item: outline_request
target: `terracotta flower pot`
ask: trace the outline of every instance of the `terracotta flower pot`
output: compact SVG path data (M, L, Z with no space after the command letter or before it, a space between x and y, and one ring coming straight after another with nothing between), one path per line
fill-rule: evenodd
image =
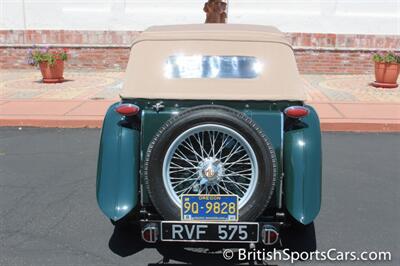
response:
M376 79L375 83L380 84L386 84L388 88L392 87L397 87L397 81L400 71L400 64L392 63L380 63L376 62L375 65L375 79ZM381 86L384 87L386 86Z
M64 61L60 60L56 60L54 64L55 65L50 65L46 62L43 62L39 63L40 68L43 78L43 83L59 83L64 81L63 75L64 69Z

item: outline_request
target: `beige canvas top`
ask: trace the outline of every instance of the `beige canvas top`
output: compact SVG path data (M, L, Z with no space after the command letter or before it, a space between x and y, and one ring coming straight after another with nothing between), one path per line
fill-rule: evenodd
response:
M121 98L172 99L201 99L224 100L306 100L302 82L299 75L293 51L281 32L276 27L252 25L217 24L197 24L193 25L159 26L151 27L142 33L133 44L121 94ZM257 62L257 76L249 78L228 77L222 78L217 76L213 77L172 76L166 75L166 66L171 62L171 58L180 57L191 59L201 57L243 57L254 58Z

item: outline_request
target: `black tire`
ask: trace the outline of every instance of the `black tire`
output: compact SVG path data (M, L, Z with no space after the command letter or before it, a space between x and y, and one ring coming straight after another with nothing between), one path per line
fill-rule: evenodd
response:
M165 155L172 142L183 132L195 126L211 123L224 126L234 130L247 140L254 152L258 163L258 169L259 177L254 191L245 205L240 209L239 220L248 221L252 221L259 217L267 206L270 200L274 190L276 175L276 156L272 145L261 129L248 117L242 113L227 107L212 105L205 105L189 109L172 118L163 125L153 139L149 146L146 157L144 171L144 176L145 184L152 202L159 214L167 220L180 220L180 210L169 197L162 179L162 168Z

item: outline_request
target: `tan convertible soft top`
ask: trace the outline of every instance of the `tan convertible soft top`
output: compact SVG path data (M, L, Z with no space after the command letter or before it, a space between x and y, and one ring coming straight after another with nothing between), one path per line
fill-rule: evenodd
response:
M192 25L161 26L151 27L142 33L133 43L125 76L125 80L121 94L121 98L174 99L201 99L224 100L305 100L303 85L299 75L293 51L281 32L274 27L253 25L216 24L198 24ZM182 78L178 77L172 78L165 75L165 70L168 60L175 56L227 56L256 58L261 64L262 68L256 77L248 78L200 78Z

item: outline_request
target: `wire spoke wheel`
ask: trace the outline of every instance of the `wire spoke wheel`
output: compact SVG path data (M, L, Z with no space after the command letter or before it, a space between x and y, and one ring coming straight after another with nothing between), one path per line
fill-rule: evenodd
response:
M149 196L151 203L162 217L167 220L182 220L181 205L182 194L198 195L234 195L238 196L239 221L253 221L259 217L268 205L273 194L276 177L277 164L274 148L268 138L255 122L243 113L228 107L217 105L202 105L183 110L165 122L154 136L148 147L144 164L144 184Z
M214 194L237 195L239 200L239 209L244 206L254 192L258 177L258 166L255 153L251 146L244 137L234 130L226 126L215 124L205 124L193 127L180 134L172 143L166 153L163 164L163 181L169 196L177 206L181 206L181 196L184 194Z

